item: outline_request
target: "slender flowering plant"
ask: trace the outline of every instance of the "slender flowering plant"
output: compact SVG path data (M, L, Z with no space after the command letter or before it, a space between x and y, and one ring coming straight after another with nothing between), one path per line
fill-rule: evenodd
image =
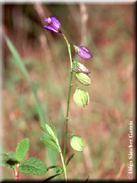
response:
M66 161L66 147L68 135L69 108L71 93L71 89L73 85L72 80L74 75L78 81L84 85L87 86L91 84L91 80L89 76L90 71L82 64L73 60L72 59L71 48L75 49L77 55L83 59L89 59L93 57L89 50L84 46L77 46L69 43L67 38L61 31L61 24L59 20L55 16L51 15L51 16L43 20L48 23L43 28L54 33L60 33L64 38L67 45L70 62L70 74L69 89L67 103L67 107L65 125L64 149L61 149L59 141L57 136L57 132L53 122L52 121L51 117L49 117L49 125L45 122L43 114L40 107L34 86L30 80L29 76L18 53L10 41L5 35L6 42L16 61L22 70L27 79L30 84L30 86L34 95L37 106L40 119L42 122L41 128L44 132L44 137L40 138L41 142L47 147L56 150L60 155L62 165L54 165L47 167L42 159L34 158L30 158L26 159L22 162L29 148L29 140L30 139L26 138L19 142L16 149L16 152L10 152L6 154L4 153L0 155L0 165L10 167L8 168L13 168L14 172L14 176L17 181L21 172L26 174L37 175L42 175L46 173L51 169L56 168L56 174L49 177L44 181L46 181L61 175L63 180L67 181L67 166L74 155L74 153L69 156ZM80 88L76 85L75 91L73 95L73 99L76 104L81 107L84 107L89 104L89 94L84 89ZM72 134L70 139L70 144L73 149L77 151L83 151L85 146L84 140L78 135Z
M69 89L67 105L66 122L65 134L64 149L64 155L62 159L62 155L61 154L62 165L63 171L62 172L64 176L64 179L67 180L66 160L65 159L66 152L67 136L68 130L67 132L68 127L69 111L70 98L71 94L72 82L73 74L74 72L78 81L85 85L90 85L91 83L90 78L88 75L90 72L84 65L78 62L74 61L72 61L71 46L72 45L73 45L74 48L78 56L82 58L83 59L89 59L93 57L89 50L84 46L78 46L69 43L66 37L61 31L60 26L61 28L61 24L60 22L55 16L51 15L50 17L44 19L48 24L49 25L45 25L44 28L50 31L57 33L61 33L61 34L64 38L66 42L68 49L69 56L70 60L70 78ZM82 107L88 105L89 101L89 97L88 93L84 90L77 87L73 96L73 98L76 104ZM73 134L70 139L70 144L73 149L77 151L83 151L85 145L83 140L80 136L76 135ZM70 160L73 156L73 153L69 158ZM62 154L62 150L60 149L61 152L59 153Z

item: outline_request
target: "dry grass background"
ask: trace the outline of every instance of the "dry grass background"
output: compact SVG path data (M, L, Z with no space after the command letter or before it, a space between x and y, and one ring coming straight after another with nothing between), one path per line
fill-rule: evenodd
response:
M99 179L103 180L114 179L128 179L128 166L129 140L128 136L129 130L128 122L131 120L135 121L134 100L134 78L135 48L134 41L135 39L134 4L82 4L32 4L3 4L3 29L10 38L17 49L22 58L30 76L36 87L38 96L46 118L51 117L58 130L60 142L63 147L64 135L64 125L66 113L67 98L69 83L69 58L66 45L61 35L49 32L43 28L44 18L52 14L59 18L62 25L62 30L72 44L87 46L90 51L93 55L93 58L85 61L78 59L73 50L73 59L80 61L90 70L91 86L78 85L90 93L90 101L89 105L83 108L76 105L73 100L73 94L75 90L75 83L78 83L74 77L73 81L72 94L71 96L69 118L69 130L75 134L79 135L84 139L86 146L83 152L75 152L75 156L68 166L68 178L85 180L89 175L89 179ZM30 142L30 148L26 158L35 157L43 159L47 165L50 166L50 162L46 152L46 147L39 141L42 133L33 95L25 78L21 72L12 62L12 57L4 41L3 44L3 88L2 92L3 100L3 144L2 148L4 152L14 151L18 142L24 138L29 138ZM13 171L3 167L3 179L13 179ZM21 174L19 179L45 179L50 173L40 177ZM73 152L68 141L67 148L67 157ZM56 163L60 163L59 156Z

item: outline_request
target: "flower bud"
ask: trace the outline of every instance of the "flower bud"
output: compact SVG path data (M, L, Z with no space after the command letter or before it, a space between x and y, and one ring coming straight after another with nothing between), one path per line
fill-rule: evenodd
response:
M83 140L80 136L74 135L70 138L70 143L72 148L77 151L83 151L85 146L85 144Z
M81 106L82 107L83 107L89 104L89 95L85 90L78 88L75 90L74 96L73 94L73 99L77 105Z
M79 57L81 57L83 59L89 59L93 57L90 52L85 46L81 46L79 47L75 45L73 45L75 50Z
M90 72L84 65L78 62L74 61L74 63L76 66L77 70L78 70L86 74L89 74Z
M90 77L83 73L79 72L75 74L77 75L76 76L79 82L85 85L90 85L91 84L91 80Z

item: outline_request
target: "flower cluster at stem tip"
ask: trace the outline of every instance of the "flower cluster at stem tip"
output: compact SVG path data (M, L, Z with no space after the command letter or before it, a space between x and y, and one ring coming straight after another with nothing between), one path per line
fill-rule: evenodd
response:
M44 19L44 22L45 20L48 24L49 25L45 25L44 28L55 33L61 33L60 26L61 28L61 24L60 22L55 16L51 15L50 17ZM93 57L89 50L84 46L79 46L73 45L74 48L78 56L82 58L83 59L89 59Z

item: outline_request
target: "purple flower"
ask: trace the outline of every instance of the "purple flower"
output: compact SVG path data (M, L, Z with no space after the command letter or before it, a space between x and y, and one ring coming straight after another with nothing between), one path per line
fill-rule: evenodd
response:
M46 25L43 27L50 31L57 33L58 33L61 25L60 21L54 16L52 14L51 16L47 18L46 17L44 21L48 22L48 25Z
M89 59L93 57L90 52L85 46L81 46L79 47L75 45L73 45L75 50L79 57L81 57L83 59Z

